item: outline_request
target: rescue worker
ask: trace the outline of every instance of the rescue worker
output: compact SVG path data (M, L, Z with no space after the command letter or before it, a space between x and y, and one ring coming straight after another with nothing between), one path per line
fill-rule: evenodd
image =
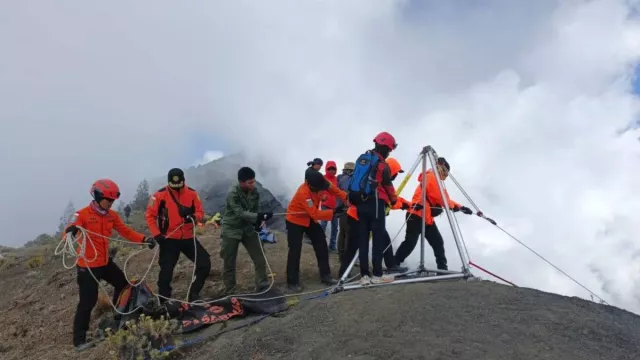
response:
M356 206L351 205L347 212L348 229L349 229L346 251L340 259L341 265L339 273L340 277L343 275L359 248L359 224ZM393 250L391 243L391 239L385 228L385 235L383 245L386 250L383 255L384 264L387 269L387 273L392 274L405 273L409 268L399 266L395 261ZM386 161L389 167L392 181L397 177L399 173L405 173L398 161L393 158L388 158ZM405 210L409 210L410 202L398 196L398 202L391 208L394 210L398 209Z
M347 198L346 193L329 183L319 171L306 171L305 176L305 182L299 187L288 205L286 218L288 247L287 270L287 287L289 291L296 292L301 291L299 276L303 234L307 234L312 242L318 265L321 282L327 285L333 285L337 282L332 278L330 269L328 251L325 234L318 222L322 220L330 220L333 216L333 210L320 210L319 205L321 200L322 192L326 191L346 202Z
M150 198L145 214L146 221L149 229L160 247L159 256L159 264L160 270L157 283L161 303L165 303L172 294L171 284L174 270L181 253L195 264L195 279L191 285L188 297L189 302L200 300L200 292L211 269L210 255L197 239L195 232L195 223L199 222L204 218L204 214L201 201L196 191L186 185L184 173L181 169L173 168L168 173L168 184L153 194Z
M93 183L90 192L94 200L86 207L77 211L64 231L64 236L70 233L75 236L81 236L77 239L79 246L77 251L79 255L77 261L77 282L79 289L79 301L76 311L73 326L73 343L77 350L81 351L94 346L92 342L87 342L86 334L89 328L91 312L98 299L99 285L98 281L103 280L110 284L114 287L113 304L117 303L118 297L127 284L127 280L121 269L115 264L109 254L109 239L115 229L123 238L136 243L147 243L150 249L156 245L154 239L148 238L125 225L117 212L111 209L113 204L120 196L120 190L116 183L108 179L100 179ZM87 231L85 239L80 231L79 226Z
M129 224L129 217L131 213L131 209L132 210L129 204L127 204L124 209L125 220L127 224L128 222Z
M334 212L338 219L339 228L337 244L338 249L338 253L341 258L345 251L348 231L348 224L346 210L346 204L340 199L336 198L336 208ZM355 165L353 162L347 162L344 166L341 174L337 176L338 188L343 191L347 192L349 184Z
M272 218L273 212L259 212L260 197L256 188L255 171L248 167L243 167L238 170L237 176L238 182L232 186L227 197L222 225L222 243L220 255L224 262L223 273L223 280L227 293L233 292L236 285L236 262L239 244L242 243L254 263L256 292L261 292L269 286L267 275L266 262L258 232L262 223Z
M434 171L430 168L426 173L426 200L429 207L425 213L425 220L422 219L422 208L408 209L406 216L406 228L405 239L400 245L395 255L396 263L401 264L413 251L421 235L422 230L422 226L425 226L425 237L432 249L436 260L437 269L442 270L448 270L447 260L445 255L444 242L435 222L433 217L442 212L435 207L440 207L444 206L444 202L442 198ZM438 158L436 167L438 175L443 182L448 176L451 167L444 157ZM460 211L468 215L473 213L469 208L461 205L450 199L447 190L443 189L448 205L452 211L456 212ZM422 200L422 182L423 174L421 173L417 179L419 183L414 193L412 200L412 204L421 204Z
M381 132L374 139L374 148L368 152L377 158L376 166L373 172L375 173L374 196L357 199L356 206L359 221L358 226L359 256L361 277L361 284L366 285L370 283L376 284L392 282L395 278L389 274L383 274L382 266L384 245L386 241L385 214L386 204L394 206L398 200L392 183L390 170L388 165L385 161L397 146L395 139L392 135L386 132ZM370 273L368 257L369 249L369 232L372 233L372 274Z
M329 251L337 252L337 243L336 245L338 230L338 221L336 212L335 211L331 220ZM335 187L338 187L338 183L336 174L337 172L337 166L335 161L327 161L325 168L325 179ZM324 191L320 209L327 210L335 210L336 204L336 197L328 192ZM327 221L321 221L320 224L324 232L326 233Z

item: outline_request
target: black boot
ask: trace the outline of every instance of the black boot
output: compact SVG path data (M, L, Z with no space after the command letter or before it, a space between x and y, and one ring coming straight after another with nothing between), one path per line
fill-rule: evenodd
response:
M331 286L336 285L337 283L337 281L330 276L331 275L321 276L321 282L326 285Z
M408 268L397 265L396 266L389 268L388 268L386 272L389 274L399 274L406 273L408 270Z

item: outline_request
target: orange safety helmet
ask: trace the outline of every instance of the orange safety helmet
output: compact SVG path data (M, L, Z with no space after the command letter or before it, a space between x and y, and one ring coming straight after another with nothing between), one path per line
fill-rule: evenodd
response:
M392 177L400 173L405 173L400 164L395 158L387 158L386 161L390 169L390 172Z
M381 132L373 140L375 144L383 146L387 146L390 150L395 150L397 146L395 139L392 135L387 132Z
M100 179L95 181L90 189L90 193L95 200L99 201L103 199L116 200L121 196L118 185L113 181L109 179Z

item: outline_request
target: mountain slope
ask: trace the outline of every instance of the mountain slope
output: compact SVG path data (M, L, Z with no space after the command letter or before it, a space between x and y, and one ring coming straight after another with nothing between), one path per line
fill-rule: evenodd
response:
M640 317L626 311L576 298L571 298L530 289L516 288L485 281L479 282L449 282L396 285L349 291L318 300L304 301L283 317L269 318L252 328L223 335L212 345L197 350L188 357L195 360L215 358L236 359L423 359L453 360L472 359L536 359L595 360L638 359L640 352Z

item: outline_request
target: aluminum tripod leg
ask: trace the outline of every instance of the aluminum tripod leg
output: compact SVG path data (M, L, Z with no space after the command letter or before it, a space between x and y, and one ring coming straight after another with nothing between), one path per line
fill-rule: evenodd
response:
M438 173L436 155L435 157L435 152L432 147L428 147L427 155L432 166L442 200L443 204L443 207L448 219L458 251L460 257L462 262L462 268L465 273L469 272L468 262L465 258L463 250L461 245L461 241L457 232L453 217L453 214L446 199L447 199L444 188L444 184Z
M421 187L422 197L421 201L422 209L422 215L421 219L427 219L426 218L426 211L432 211L428 205L427 200L426 176L427 168L427 158L428 148L424 148L422 154L422 172ZM425 272L425 240L426 242L425 229L426 225L423 220L421 228L420 245L420 263L418 269L419 272Z

